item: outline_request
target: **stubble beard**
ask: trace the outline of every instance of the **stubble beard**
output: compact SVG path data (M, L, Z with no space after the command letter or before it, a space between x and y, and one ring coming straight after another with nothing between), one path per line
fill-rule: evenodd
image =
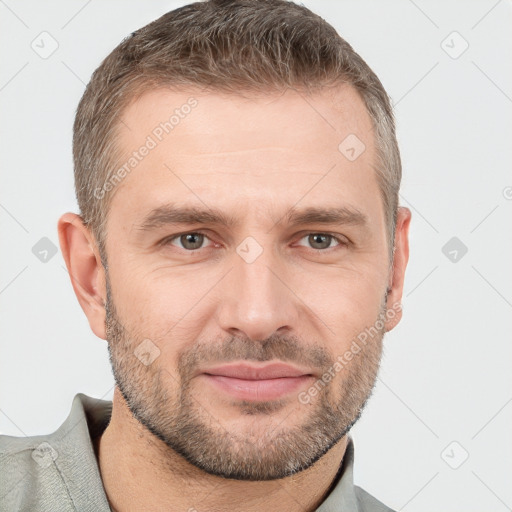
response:
M141 363L133 353L144 338L130 335L118 318L107 275L106 329L110 359L116 384L134 417L172 451L168 453L171 464L177 453L194 466L210 474L226 478L250 481L274 480L286 477L309 468L347 434L359 418L373 390L377 376L382 352L383 329L364 346L330 383L320 386L316 400L300 405L309 409L301 423L286 427L286 418L279 423L272 421L272 415L284 409L289 403L289 399L263 402L237 401L232 404L242 414L254 418L254 429L242 432L229 431L202 403L204 397L194 392L193 372L204 363L247 360L254 361L280 360L320 368L319 375L334 367L335 357L324 348L316 346L307 347L294 337L272 336L263 342L231 337L221 343L198 344L178 355L177 374L158 366L158 360L147 366ZM261 418L272 428L257 428ZM382 318L385 308L385 299L378 318Z

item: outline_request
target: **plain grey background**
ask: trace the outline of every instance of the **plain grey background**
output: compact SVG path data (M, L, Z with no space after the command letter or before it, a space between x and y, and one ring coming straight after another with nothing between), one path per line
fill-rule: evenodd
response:
M512 204L511 145L512 138L511 3L504 0L456 1L312 1L303 3L332 23L379 75L395 105L404 172L401 202L412 210L411 253L404 292L404 317L400 325L385 337L385 355L374 396L353 433L356 451L355 482L395 509L409 511L511 511L512 414L511 357L512 260L511 217ZM130 32L186 1L62 0L49 2L0 0L0 82L1 178L0 201L0 432L18 436L50 433L67 417L73 396L80 391L95 397L112 398L113 384L105 342L94 337L74 295L60 251L53 255L51 248L58 245L56 222L63 211L78 211L74 197L71 150L72 126L75 109L90 75L108 53Z

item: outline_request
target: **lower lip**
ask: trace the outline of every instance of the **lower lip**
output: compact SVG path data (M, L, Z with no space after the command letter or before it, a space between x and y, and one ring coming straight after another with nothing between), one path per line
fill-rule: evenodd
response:
M305 375L297 377L288 377L258 380L248 380L216 375L203 374L207 379L210 384L238 399L252 401L267 401L282 398L291 393L295 392L312 379L312 375Z

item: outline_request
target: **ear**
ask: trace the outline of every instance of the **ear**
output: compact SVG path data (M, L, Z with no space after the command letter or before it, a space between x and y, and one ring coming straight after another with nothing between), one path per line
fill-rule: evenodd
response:
M100 338L106 339L105 326L105 306L106 299L105 272L94 237L90 231L84 224L81 217L73 213L66 213L59 218L58 227L60 246L71 280L74 291L83 310L88 319L92 331Z
M401 302L403 291L405 272L409 257L409 245L408 234L411 217L411 211L405 207L398 207L397 220L395 231L394 248L393 260L389 278L388 287L387 310L396 312L393 316L387 313L385 326L386 332L391 330L398 324L402 317L402 311Z

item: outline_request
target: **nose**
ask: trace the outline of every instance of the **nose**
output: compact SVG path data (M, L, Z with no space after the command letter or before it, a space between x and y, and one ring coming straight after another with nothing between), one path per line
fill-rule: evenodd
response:
M281 264L272 256L270 251L265 250L256 261L249 263L237 254L234 255L234 267L223 281L220 293L217 318L221 328L232 335L239 336L244 336L255 341L263 341L279 330L289 330L296 326L298 318L299 299L295 296L287 280L287 273Z

